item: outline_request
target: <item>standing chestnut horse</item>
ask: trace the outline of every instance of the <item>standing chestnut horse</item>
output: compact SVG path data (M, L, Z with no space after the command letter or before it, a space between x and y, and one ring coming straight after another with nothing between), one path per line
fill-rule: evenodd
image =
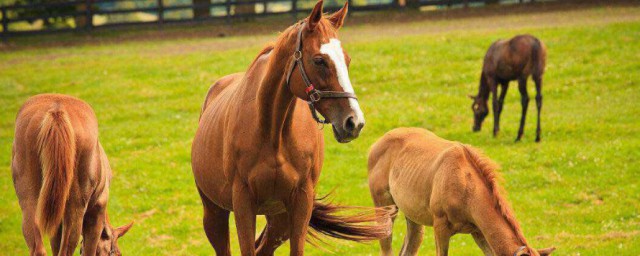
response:
M124 235L131 227L133 223L117 228L111 226L107 212L110 180L112 173L106 156L98 140L98 125L94 112L88 104L74 97L55 94L42 94L30 98L21 108L17 117L12 159L12 168L14 185L23 214L22 230L31 255L47 255L42 241L43 235L49 235L53 254L62 256L73 255L81 234L83 239L81 251L84 255L121 255L117 243L118 238Z
M541 41L530 35L519 35L509 40L498 40L492 44L485 55L478 94L475 96L468 96L473 100L472 109L474 113L474 122L473 131L480 131L483 120L487 116L489 111L487 104L490 92L492 96L494 123L493 135L497 136L499 132L499 125L500 115L503 109L504 100L508 87L509 82L517 79L521 96L522 112L520 124L516 141L520 140L523 134L529 98L526 86L528 77L531 75L535 83L536 89L537 121L536 142L540 142L540 113L542 106L542 77L545 69L546 57L546 47ZM500 95L498 99L497 86L499 83L501 87Z
M457 233L470 233L485 255L508 256L527 256L549 255L555 248L535 250L529 246L505 198L501 195L496 173L497 165L470 146L445 140L426 130L417 128L398 128L387 133L371 147L368 164L370 191L376 206L396 206L405 213L407 224L407 234L400 255L416 255L423 239L424 225L433 226L438 256L448 255L449 238ZM392 235L380 241L383 255L392 255Z
M324 153L324 138L316 122L331 124L337 142L345 143L357 138L364 124L364 119L348 75L349 58L337 37L337 31L342 25L347 12L347 5L329 17L323 17L322 1L318 1L308 18L286 29L274 44L263 49L245 73L232 74L221 78L210 88L203 107L197 132L192 147L192 167L196 183L204 208L203 223L206 235L218 255L230 255L228 219L230 211L234 212L241 253L245 255L259 255L272 255L277 247L290 238L290 255L302 255L308 226L320 232L334 237L358 241L379 239L389 234L388 225L363 225L369 222L375 223L386 214L380 210L375 214L350 217L331 215L341 208L315 200L315 188L321 171ZM256 215L266 215L268 225L255 242ZM321 120L316 114L317 109L327 119Z

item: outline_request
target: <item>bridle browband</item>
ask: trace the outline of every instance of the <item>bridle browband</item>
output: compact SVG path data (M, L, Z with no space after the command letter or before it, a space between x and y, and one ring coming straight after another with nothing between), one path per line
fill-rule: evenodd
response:
M302 50L302 33L306 23L302 21L297 34L296 50L292 57L292 62L286 77L286 83L291 91L290 80L291 76L296 66L299 66L300 74L306 86L305 91L308 97L307 103L315 121L321 124L328 124L329 122L325 119L320 119L315 108L314 104L324 98L352 98L357 100L356 94L349 92L327 91L323 91L316 89L305 72L302 57L303 57Z

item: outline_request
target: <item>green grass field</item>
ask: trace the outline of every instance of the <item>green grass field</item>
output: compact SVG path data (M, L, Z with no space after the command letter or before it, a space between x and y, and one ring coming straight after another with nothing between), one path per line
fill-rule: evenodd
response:
M369 146L385 132L396 127L411 126L427 128L445 138L475 145L503 166L504 185L527 238L534 247L557 246L557 255L640 255L640 135L640 7L598 7L578 10L441 20L420 20L395 24L348 25L342 32L343 43L353 60L350 74L367 120L362 136L349 144L337 144L327 128L325 165L317 192L323 194L335 189L335 201L349 205L372 206L367 185L366 157ZM13 188L10 165L15 113L29 96L47 92L65 93L84 99L94 107L100 124L101 140L114 170L109 207L112 222L117 226L136 219L135 227L119 242L126 255L213 255L201 226L202 210L190 169L190 145L194 134L201 105L209 85L223 75L244 70L264 44L285 27L275 27L270 35L218 38L180 38L122 42L118 44L88 44L75 47L32 48L0 53L0 255L25 255L28 251L21 232L21 213ZM508 94L499 138L491 137L492 117L487 118L481 133L472 133L471 101L465 95L476 93L482 59L488 46L498 38L506 38L521 33L531 33L543 40L548 48L548 64L545 76L542 143L535 143L535 102L531 102L524 140L514 144L520 116L520 100L514 81ZM328 250L340 255L378 255L378 245L331 241ZM481 255L470 236L458 235L452 238L450 255ZM404 218L400 216L394 229L394 250L399 251L405 232ZM427 227L420 255L435 255L432 230ZM324 255L330 252L307 245L308 255ZM236 234L232 231L232 252L239 255ZM283 246L277 254L288 254L288 246ZM531 81L529 93L535 95ZM265 223L261 216L259 228Z

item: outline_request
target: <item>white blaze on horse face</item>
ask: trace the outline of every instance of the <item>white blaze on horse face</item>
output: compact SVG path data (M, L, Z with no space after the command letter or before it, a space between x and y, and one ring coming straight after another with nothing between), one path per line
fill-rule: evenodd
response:
M327 44L322 44L320 48L320 52L327 55L332 60L335 65L336 70L339 83L345 92L355 93L350 80L343 50L340 43L339 39L331 38ZM359 105L358 101L356 99L348 98L351 109L355 112L354 120L356 124L364 123L364 117Z

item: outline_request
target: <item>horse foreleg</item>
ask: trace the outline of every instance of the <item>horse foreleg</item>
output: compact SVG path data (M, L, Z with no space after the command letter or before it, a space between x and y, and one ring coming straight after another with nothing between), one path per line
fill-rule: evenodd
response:
M501 83L501 90L499 98L499 105L498 114L499 116L502 112L504 104L504 100L508 89L508 81Z
M314 190L309 181L307 184L301 185L302 187L295 191L287 204L287 210L289 214L290 224L291 222L290 231L291 238L290 243L290 255L304 255L304 248L305 240L313 208L314 200Z
M447 256L448 254L449 241L451 236L453 235L451 230L448 227L448 221L445 217L441 217L434 220L434 234L436 243L437 251L437 256Z
M84 213L85 213L85 206L82 201L79 186L73 184L70 192L70 196L65 207L65 212L62 225L61 239L59 256L66 256L73 255L80 239L82 229Z
M417 255L420 246L423 240L424 230L424 226L423 226L412 221L408 218L405 218L407 223L407 232L402 249L400 253L401 256L408 256Z
M289 239L289 218L287 212L276 215L270 216L271 215L266 216L267 224L260 237L256 242L257 251L256 254L259 255L274 255L275 250L287 240Z
M498 135L499 131L500 110L500 106L498 97L497 92L497 87L494 85L491 90L492 96L492 107L494 119L493 137L494 136L495 137Z
M488 243L486 239L479 230L476 232L472 232L471 234L474 240L478 246L483 252L485 256L493 256L493 254L489 244Z
M83 236L82 249L82 256L91 256L97 254L97 248L104 226L106 218L104 205L96 205L89 208L86 213L84 217L82 232Z
M250 190L244 182L236 180L233 186L233 208L237 230L238 238L242 255L249 256L255 255L255 244L256 214L255 199L254 199Z
M526 76L525 78L521 78L518 80L519 90L521 95L522 113L520 122L520 126L518 132L517 139L516 137L516 142L521 140L521 138L524 132L524 128L529 100L529 98L526 86Z
M542 90L542 77L540 76L535 76L534 79L535 84L536 88L536 96L537 116L537 121L536 138L535 142L540 142L541 138L540 139L541 133L541 128L540 119L542 104L542 100L543 98L541 90Z

